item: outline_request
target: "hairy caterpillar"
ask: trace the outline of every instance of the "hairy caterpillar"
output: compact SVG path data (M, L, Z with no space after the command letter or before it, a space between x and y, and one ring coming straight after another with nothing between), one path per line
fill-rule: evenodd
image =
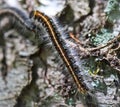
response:
M55 20L55 19L50 18L42 13L38 11L35 11L31 12L31 17L35 17L33 18L36 19L41 23L42 23L49 35L50 39L54 45L57 51L60 55L65 65L71 74L81 93L86 93L90 88L90 87L84 75L80 66L81 66L80 61L80 57L76 48L74 47L70 47L70 46L67 40L68 40L69 36L67 32L68 31L61 30L60 26L58 26L58 24ZM25 27L30 31L34 31L35 35L37 33L41 33L41 30L36 26L36 28L35 28L35 23L32 22L27 15L18 9L11 7L7 7L9 8L4 8L0 9L0 19L7 16L7 15L11 17L11 18L15 18L15 21L18 21ZM49 36L44 36L43 39L43 41L41 40L39 40L43 42L49 40L48 37ZM36 30L36 29L37 28L39 29ZM44 59L43 62L45 61ZM41 42L40 44L42 44ZM46 62L45 63L46 65Z
M48 32L49 36L50 39L55 47L55 48L60 55L65 65L71 74L75 82L78 87L78 88L81 93L85 93L90 89L89 84L88 84L86 79L84 77L84 73L81 71L80 64L81 66L80 61L80 55L79 57L78 52L76 48L72 47L70 47L66 40L68 40L69 36L69 34L65 31L60 29L58 25L58 23L55 23L57 22L53 20L55 19L50 18L44 14L38 11L32 11L30 15L30 17L38 21L38 22L42 23L43 27L45 27L46 32Z

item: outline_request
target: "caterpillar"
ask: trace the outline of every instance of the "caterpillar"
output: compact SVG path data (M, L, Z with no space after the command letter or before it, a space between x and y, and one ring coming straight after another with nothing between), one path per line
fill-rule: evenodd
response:
M48 33L50 39L58 53L60 54L61 58L72 76L75 82L78 87L78 88L81 93L85 93L91 88L86 79L83 72L82 71L80 61L80 57L76 48L74 47L70 47L69 43L65 40L69 40L69 36L68 32L63 29L61 30L60 26L58 26L58 24L55 20L54 18L51 18L42 13L38 11L32 11L30 15L30 18L26 14L20 10L16 8L12 7L6 7L1 9L0 10L0 19L7 16L7 15L11 17L11 18L15 18L15 21L17 18L17 22L18 21L30 31L33 31L35 33L41 33L41 30L37 27L35 25L35 23L30 19L32 17L43 25ZM36 28L38 29L36 31ZM38 31L39 32L35 32L37 31Z
M30 13L30 18L32 18L42 24L48 34L51 41L55 47L55 48L59 54L65 65L72 76L78 88L81 93L86 93L90 88L89 84L88 84L86 79L84 78L84 74L81 69L80 66L81 65L80 62L80 57L76 48L74 47L70 47L66 40L69 40L69 35L67 31L63 30L60 29L57 22L56 23L55 19L49 17L43 13L39 11L35 10Z

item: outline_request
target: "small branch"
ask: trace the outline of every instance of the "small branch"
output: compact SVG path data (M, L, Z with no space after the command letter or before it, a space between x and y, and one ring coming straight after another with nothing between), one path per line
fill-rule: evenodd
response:
M93 48L87 48L87 50L91 52L94 51L104 48L108 46L113 43L120 38L120 33L119 35L114 38L115 39L110 40L107 44L101 45L97 47Z

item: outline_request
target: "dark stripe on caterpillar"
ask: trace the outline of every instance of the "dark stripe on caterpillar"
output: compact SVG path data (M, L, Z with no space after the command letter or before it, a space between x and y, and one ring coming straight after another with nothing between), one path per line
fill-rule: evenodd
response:
M85 81L82 76L83 76L83 74L79 67L79 58L80 58L76 49L71 47L71 49L65 40L67 37L68 39L68 33L64 33L63 31L61 32L57 29L59 29L57 25L56 24L58 23L54 23L54 21L50 18L42 13L38 11L32 11L30 15L30 17L34 17L32 18L36 19L42 23L42 24L46 29L46 30L50 36L51 40L53 43L56 49L60 55L65 64L72 76L75 82L78 87L79 91L82 93L86 93L89 89L85 82Z

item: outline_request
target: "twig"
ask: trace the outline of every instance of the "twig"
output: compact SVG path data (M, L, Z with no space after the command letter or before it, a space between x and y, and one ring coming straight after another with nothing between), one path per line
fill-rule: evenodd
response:
M91 52L94 51L104 48L113 43L118 39L120 38L120 33L119 35L114 38L115 39L110 40L107 44L101 45L97 47L93 48L87 48L87 50Z

